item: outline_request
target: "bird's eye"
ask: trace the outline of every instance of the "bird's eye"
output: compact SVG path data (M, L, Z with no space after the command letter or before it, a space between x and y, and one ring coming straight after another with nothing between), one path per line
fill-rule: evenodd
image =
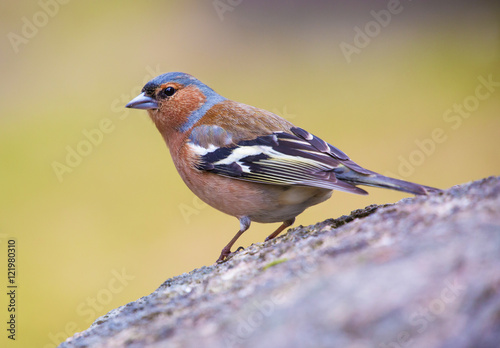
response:
M171 87L165 87L161 92L162 96L165 97L169 97L173 95L176 91L175 88Z

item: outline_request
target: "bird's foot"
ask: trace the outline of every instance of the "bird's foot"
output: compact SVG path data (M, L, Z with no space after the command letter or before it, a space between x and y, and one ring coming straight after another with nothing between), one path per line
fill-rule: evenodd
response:
M217 263L219 264L224 262L228 260L234 256L237 253L242 250L244 250L244 248L240 246L241 247L238 247L236 251L232 252L231 252L229 248L223 248L219 257L216 262Z

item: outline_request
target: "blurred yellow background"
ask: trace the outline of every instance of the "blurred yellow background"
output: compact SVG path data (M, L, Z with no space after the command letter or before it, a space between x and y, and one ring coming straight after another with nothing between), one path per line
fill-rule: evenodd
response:
M221 250L239 228L238 221L199 202L183 184L172 163L166 146L145 111L123 109L124 105L138 93L146 81L162 72L177 71L189 72L227 98L273 111L337 146L363 167L423 184L444 188L500 173L500 10L489 2L444 1L439 3L412 1L356 1L349 4L339 1L251 1L247 0L119 2L42 1L3 2L1 13L1 40L0 193L0 268L2 293L6 293L7 241L13 237L17 242L17 332L15 344L8 338L2 323L1 347L53 347L75 332L85 330L96 318L119 306L151 293L168 278L214 262ZM308 225L345 214L370 204L395 202L409 195L372 188L366 197L337 192L330 201L312 208L297 218L296 224ZM236 244L244 246L261 241L278 226L254 224ZM0 322L8 321L7 295L0 296Z

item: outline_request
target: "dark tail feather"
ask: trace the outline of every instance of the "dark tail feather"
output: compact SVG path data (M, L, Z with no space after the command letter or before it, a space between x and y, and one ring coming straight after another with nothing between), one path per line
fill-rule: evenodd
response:
M375 173L367 175L358 173L352 170L346 169L348 170L343 169L338 172L334 170L337 179L356 185L363 185L376 187L396 190L418 195L427 195L428 193L441 192L441 190L439 189L393 178L388 177Z

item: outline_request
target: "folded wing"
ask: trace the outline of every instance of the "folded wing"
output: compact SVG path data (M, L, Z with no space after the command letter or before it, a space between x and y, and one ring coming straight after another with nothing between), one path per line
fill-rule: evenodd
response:
M217 126L205 126L193 130L188 144L196 154L200 156L197 169L232 178L266 184L308 186L344 191L359 194L367 194L367 192L349 183L338 179L334 171L355 171L362 175L370 176L376 174L361 167L349 159L346 154L315 136L300 128L294 127L290 129L292 134L280 131L267 135L248 140L232 143L233 136Z

